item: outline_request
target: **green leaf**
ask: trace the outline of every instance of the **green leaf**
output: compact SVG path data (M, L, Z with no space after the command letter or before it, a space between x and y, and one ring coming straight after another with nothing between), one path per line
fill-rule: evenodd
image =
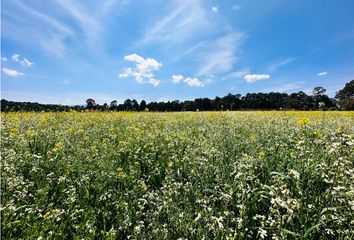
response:
M315 225L306 230L305 235L304 233L304 238L306 238L310 233L311 235L311 232L318 228L321 224L322 226L322 223L319 223Z
M288 234L294 236L298 236L300 235L296 233L286 229L281 229L281 233L282 232L286 234Z

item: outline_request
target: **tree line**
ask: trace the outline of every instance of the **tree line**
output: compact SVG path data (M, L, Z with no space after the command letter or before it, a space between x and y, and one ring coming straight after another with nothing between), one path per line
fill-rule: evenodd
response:
M248 93L243 96L239 94L229 94L223 97L215 97L214 99L204 98L197 98L194 100L181 101L177 100L164 102L164 101L158 102L154 101L147 103L144 99L139 103L138 101L129 99L120 104L115 100L111 101L109 104L105 103L101 105L97 104L94 99L86 99L86 105L69 106L50 104L43 104L27 102L18 102L8 101L4 99L1 100L1 112L16 111L68 111L72 110L81 111L85 110L100 111L158 111L162 112L167 111L224 111L228 110L232 111L237 110L328 110L336 110L340 109L347 110L354 110L354 79L346 84L344 88L340 90L336 93L335 98L331 98L326 95L326 90L322 87L314 87L311 96L302 91L290 94L274 92L266 93Z

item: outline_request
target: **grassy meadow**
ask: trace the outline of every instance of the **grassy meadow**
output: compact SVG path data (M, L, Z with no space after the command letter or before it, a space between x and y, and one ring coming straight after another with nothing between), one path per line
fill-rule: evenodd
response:
M2 239L354 239L354 112L272 112L123 113L81 112L55 113L7 113L1 115L1 229Z

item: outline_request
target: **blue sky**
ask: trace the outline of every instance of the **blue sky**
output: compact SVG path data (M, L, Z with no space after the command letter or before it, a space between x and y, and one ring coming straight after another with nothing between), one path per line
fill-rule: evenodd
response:
M122 103L126 98L151 101L181 100L208 97L223 96L229 93L265 92L276 91L292 93L302 90L308 93L316 86L326 87L328 95L332 96L348 82L354 78L354 0L335 1L331 0L226 0L222 1L210 0L149 0L109 0L105 1L35 0L3 0L1 12L1 97L9 100L69 104L84 104L87 98L92 98L101 103L117 100Z

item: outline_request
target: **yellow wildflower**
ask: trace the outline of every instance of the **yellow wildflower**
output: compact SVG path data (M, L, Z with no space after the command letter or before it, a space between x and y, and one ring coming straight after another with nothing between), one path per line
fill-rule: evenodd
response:
M118 166L117 171L118 178L123 179L125 178L125 174L123 170L123 168L119 167Z
M26 137L31 139L35 137L36 135L34 131L29 129L28 131L27 129L26 136Z
M54 147L51 151L51 152L55 154L56 153L60 151L62 147L62 143L58 142L60 143L56 143Z
M303 127L309 124L310 123L310 119L306 118L302 118L298 120L298 125L301 127Z
M260 152L259 153L259 157L260 159L264 159L266 155L266 152L262 151Z
M253 133L251 133L249 137L252 142L254 142L256 139L255 134Z

